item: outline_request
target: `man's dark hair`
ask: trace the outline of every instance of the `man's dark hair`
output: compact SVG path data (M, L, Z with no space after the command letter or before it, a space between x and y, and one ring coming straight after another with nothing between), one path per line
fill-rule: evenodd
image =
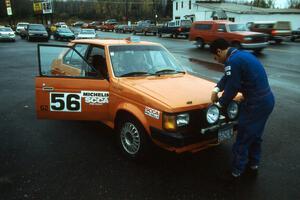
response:
M217 54L217 49L225 50L226 49L230 46L228 42L224 39L221 38L216 40L210 44L210 52L214 54Z

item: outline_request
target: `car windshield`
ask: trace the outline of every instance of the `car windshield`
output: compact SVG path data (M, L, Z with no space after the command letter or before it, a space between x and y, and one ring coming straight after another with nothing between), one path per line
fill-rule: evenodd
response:
M90 30L84 29L82 30L81 30L80 34L95 34L95 31L94 30Z
M115 46L109 46L111 60L114 73L116 77L126 76L151 75L171 74L184 72L184 69L167 50L159 46L141 45L119 45Z
M0 28L0 32L12 32L12 29L10 28Z
M59 31L57 32L64 33L72 33L70 29L65 28L61 28L57 30Z
M45 31L45 27L41 25L30 25L29 28L29 30L36 31Z
M229 24L229 28L231 32L244 31L248 31L245 24Z

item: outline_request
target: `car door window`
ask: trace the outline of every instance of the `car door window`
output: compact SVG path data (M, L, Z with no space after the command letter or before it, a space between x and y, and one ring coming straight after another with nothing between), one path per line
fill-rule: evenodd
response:
M56 45L39 45L39 58L40 74L41 76L58 77L94 77L98 75L94 68L89 65L86 61L83 55L85 55L88 45L82 46L77 46L74 48L68 46Z
M107 66L106 61L105 50L103 46L92 46L89 52L88 59L89 64L92 66L105 78L107 77Z
M226 32L226 28L225 24L219 24L218 27L217 31L218 29L218 32Z

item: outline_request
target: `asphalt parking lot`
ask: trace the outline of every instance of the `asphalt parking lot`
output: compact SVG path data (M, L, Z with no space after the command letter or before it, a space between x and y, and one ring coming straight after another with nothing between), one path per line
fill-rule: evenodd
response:
M299 62L300 50L300 42L286 42L281 45L271 45L258 56L266 68L271 86L276 98L276 105L265 130L262 163L258 178L244 178L238 184L230 185L220 177L230 168L231 154L231 142L194 154L177 155L159 150L155 151L151 157L143 162L135 162L128 160L121 155L115 144L113 131L101 123L93 122L46 120L37 120L35 113L35 102L34 79L37 74L37 42L28 42L17 37L16 43L0 42L0 194L0 199L6 200L13 199L141 199L272 199L300 199L300 136L300 126L298 121L300 112L300 66ZM141 36L142 40L147 40L161 43L175 55L187 68L193 74L216 81L222 76L222 69L220 65L215 64L207 49L197 49L188 41L184 39L161 38L150 36ZM130 34L101 33L98 35L103 38L120 37L126 37ZM63 43L50 40L50 43Z

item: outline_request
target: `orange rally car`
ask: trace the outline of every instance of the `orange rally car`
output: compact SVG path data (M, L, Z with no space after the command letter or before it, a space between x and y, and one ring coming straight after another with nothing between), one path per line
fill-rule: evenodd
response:
M149 152L153 143L167 150L179 153L186 152L195 152L217 144L232 137L237 124L238 104L233 100L227 108L220 110L217 106L210 103L210 94L216 84L207 80L196 77L187 73L174 57L160 44L139 41L138 37L134 36L128 39L120 40L103 40L97 39L75 40L67 45L38 44L39 74L36 78L36 111L39 119L93 120L102 122L115 130L118 135L121 150L130 158L139 158Z

